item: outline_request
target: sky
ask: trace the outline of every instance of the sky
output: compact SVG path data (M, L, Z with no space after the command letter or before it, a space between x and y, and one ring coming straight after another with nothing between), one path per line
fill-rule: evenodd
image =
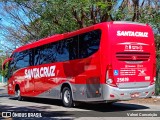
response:
M7 13L2 9L3 5L2 1L1 3L0 1L0 50L6 51L10 53L10 51L14 50L15 48L15 44L11 42L1 34L7 34L7 32L3 33L5 32L1 29L3 29L3 25L6 26L10 27L14 27L12 24L12 19L7 15L9 14L5 14ZM6 54L6 52L2 53L5 54ZM17 11L18 13L20 12L18 11ZM0 54L2 54L1 51ZM17 24L18 26L18 23Z

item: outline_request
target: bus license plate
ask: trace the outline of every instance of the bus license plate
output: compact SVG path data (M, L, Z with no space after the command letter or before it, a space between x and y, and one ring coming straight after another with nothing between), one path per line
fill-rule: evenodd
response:
M138 98L139 97L139 93L132 93L130 94L131 98Z

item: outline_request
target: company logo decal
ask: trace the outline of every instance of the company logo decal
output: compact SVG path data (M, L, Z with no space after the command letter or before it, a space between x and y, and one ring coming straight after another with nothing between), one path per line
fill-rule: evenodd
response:
M117 36L127 36L140 37L148 37L148 32L141 32L135 31L137 32L131 31L117 31Z
M137 58L137 56L132 56L132 60L136 60Z
M50 66L46 67L35 68L29 69L25 69L25 78L29 79L34 78L48 77L52 77L55 76L55 72L56 66Z

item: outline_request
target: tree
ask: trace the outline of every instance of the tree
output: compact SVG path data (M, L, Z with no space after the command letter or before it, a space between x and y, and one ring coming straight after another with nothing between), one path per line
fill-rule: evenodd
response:
M6 58L5 54L4 56L3 53L3 52L4 51L0 50L0 73L3 77L5 73L4 72L2 69L2 65L4 61Z
M4 5L3 10L8 14L10 18L10 22L12 22L12 26L7 27L9 26L1 27L4 28L6 32L7 31L5 36L12 40L14 40L15 44L20 42L22 44L26 44L26 42L34 41L39 39L45 37L58 33L68 32L74 30L88 26L94 24L112 19L110 13L113 7L116 2L112 0L101 1L93 0L68 0L64 1L56 0L46 0L48 1L42 0L25 1L18 0L14 0L12 1L4 1Z
M143 1L137 0L123 0L119 1L113 0L67 0L63 1L57 0L35 0L31 1L21 0L6 1L4 0L3 5L4 10L10 18L13 26L9 27L2 27L6 29L7 36L11 38L12 40L16 41L15 44L19 42L23 44L37 40L54 34L68 32L98 23L107 21L116 20L121 20L134 21L146 23L154 23L150 25L152 25L156 30L158 27L158 23L159 23L157 18L159 13L155 10L159 8L158 4L159 4L158 0L141 0Z

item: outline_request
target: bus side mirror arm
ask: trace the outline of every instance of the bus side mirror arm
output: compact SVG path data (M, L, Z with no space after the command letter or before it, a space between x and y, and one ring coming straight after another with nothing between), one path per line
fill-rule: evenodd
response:
M2 70L5 70L6 66L6 62L7 63L12 60L13 60L13 58L9 58L5 60L2 65Z

